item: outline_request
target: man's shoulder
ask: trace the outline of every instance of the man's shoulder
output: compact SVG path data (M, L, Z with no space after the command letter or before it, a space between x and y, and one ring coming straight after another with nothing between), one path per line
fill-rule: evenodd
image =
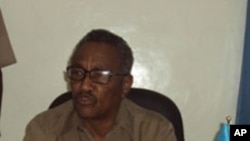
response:
M169 120L159 113L154 111L150 110L138 105L132 101L127 99L125 99L124 102L124 104L130 115L131 116L132 116L135 121L140 122L163 122L167 124L170 124Z
M78 122L76 113L74 112L72 101L67 101L61 105L52 109L43 112L35 116L29 123L26 128L26 134L25 138L29 139L34 137L43 139L48 138L53 138L53 139L60 135L64 132L70 130L75 127L77 122Z
M47 110L37 115L32 119L31 123L33 122L37 122L35 123L51 126L57 126L68 121L66 120L73 117L75 113L74 112L73 105L71 101L68 101L52 109Z
M145 136L141 137L142 139L146 141L157 140L175 140L175 138L174 129L172 124L169 120L159 113L142 107L131 101L127 99L125 99L123 103L124 106L126 110L125 110L127 114L124 114L127 119L129 123L128 124L128 130L131 134L134 138L136 138L142 134ZM130 129L132 129L133 133L132 134L129 130Z

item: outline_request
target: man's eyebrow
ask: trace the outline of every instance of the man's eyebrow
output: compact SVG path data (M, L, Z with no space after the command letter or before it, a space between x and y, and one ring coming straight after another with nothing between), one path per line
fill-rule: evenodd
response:
M106 70L111 70L109 69L108 68L106 65L97 65L99 64L96 65L90 69L89 71L93 70L97 71ZM78 68L85 70L89 70L88 69L84 68L81 64L77 63L74 63L69 66L73 67Z
M96 66L91 69L92 70L98 70L96 71L103 70L108 70L107 67L101 66Z
M76 63L69 65L72 67L82 68L82 66L80 64Z

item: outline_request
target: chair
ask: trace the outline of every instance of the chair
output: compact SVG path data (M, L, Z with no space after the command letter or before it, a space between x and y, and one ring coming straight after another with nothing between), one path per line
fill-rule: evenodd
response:
M139 88L132 88L129 93L127 97L134 102L139 105L143 107L160 113L165 117L173 124L177 138L177 141L184 141L184 133L182 119L180 112L178 108L174 102L169 98L157 92L145 89ZM71 99L71 92L66 92L55 99L49 107L49 109L53 108L57 106L70 99Z

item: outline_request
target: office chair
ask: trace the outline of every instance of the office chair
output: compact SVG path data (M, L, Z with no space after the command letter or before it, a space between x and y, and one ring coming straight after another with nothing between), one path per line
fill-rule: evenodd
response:
M169 120L173 125L175 129L175 133L177 138L177 141L184 141L184 134L182 118L179 110L175 103L169 98L157 92L145 89L139 88L132 88L129 93L127 97L127 98L131 100L137 104L147 109L149 109L157 112L161 114ZM49 107L49 109L51 109L71 99L71 92L67 92L59 96L53 101Z

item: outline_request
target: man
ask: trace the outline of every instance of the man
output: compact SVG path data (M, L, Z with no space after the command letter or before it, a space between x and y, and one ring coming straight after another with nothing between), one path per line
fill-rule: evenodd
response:
M70 64L67 68L67 75L69 79L73 98L72 101L67 102L51 110L45 111L34 118L27 127L24 141L176 141L174 130L171 123L162 116L161 115L138 106L126 98L133 81L132 75L130 74L133 62L132 51L126 42L120 37L106 30L98 29L90 32L78 43L70 59Z

